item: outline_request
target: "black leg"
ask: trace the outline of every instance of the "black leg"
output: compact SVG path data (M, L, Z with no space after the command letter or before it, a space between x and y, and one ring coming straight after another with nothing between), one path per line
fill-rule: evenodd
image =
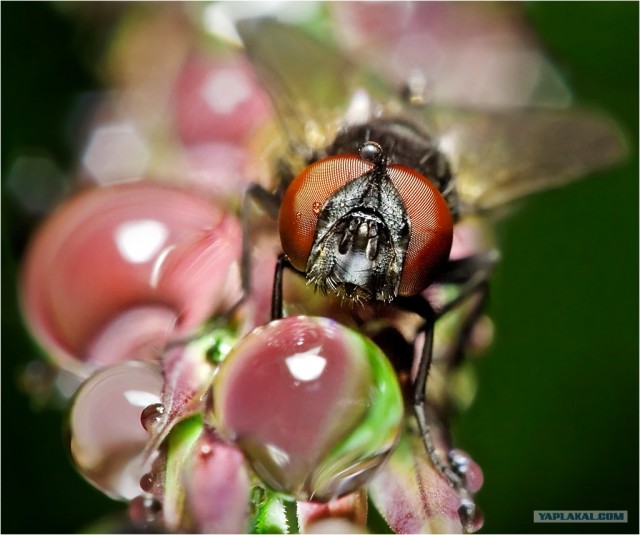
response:
M272 295L271 318L273 320L283 318L283 273L285 268L292 267L289 261L285 258L284 254L281 253L278 257L275 270Z
M472 497L466 487L464 470L449 456L449 464L439 456L432 438L428 419L426 397L426 387L433 354L433 335L435 323L439 318L459 305L473 293L481 292L481 297L462 327L460 339L456 351L456 358L461 358L458 354L462 349L473 325L479 316L487 294L488 279L498 259L498 252L491 251L481 254L449 262L438 282L454 284L461 286L458 295L435 311L429 302L419 295L407 298L400 298L395 302L400 307L420 315L425 321L423 328L425 339L418 366L418 370L413 385L413 397L414 411L427 455L434 466L447 480L459 495L461 503L459 513L464 531L471 531L476 511L476 507Z
M425 336L424 343L420 357L416 376L413 383L413 406L420 434L430 461L447 479L453 488L458 489L462 486L461 478L438 455L432 438L428 421L426 398L426 386L433 355L433 331L437 317L436 313L428 301L421 296L411 296L397 299L396 304L402 308L420 315L425 321L422 330Z
M257 184L251 184L247 190L243 199L242 212L242 243L241 276L242 286L245 296L251 293L251 237L252 233L251 222L251 205L253 201L259 206L271 217L276 220L278 216L280 201L279 197L275 194L269 192L261 186Z
M451 353L451 357L449 363L449 368L452 369L460 365L464 361L465 353L464 355L465 348L471 336L472 331L481 315L483 314L489 295L489 284L486 282L478 287L476 291L478 295L476 301L465 317L454 347Z
M279 196L266 190L261 186L257 184L251 184L248 188L243 198L241 215L242 231L242 241L241 262L240 266L241 278L242 295L238 301L230 308L226 315L227 317L232 316L235 312L245 301L251 292L251 242L252 231L251 222L251 209L254 202L275 220L278 216L280 200Z
M451 310L455 308L472 294L482 289L487 287L488 280L499 259L499 253L494 250L456 260L449 261L442 275L436 282L441 283L459 284L459 293L455 298L438 308L436 315L436 319L442 316Z
M428 456L434 467L444 476L460 498L460 506L458 511L462 526L465 533L472 532L476 511L476 507L471 493L467 490L464 474L461 470L456 470L457 465L453 463L449 464L442 459L436 450L427 416L426 393L426 384L432 359L433 341L433 328L435 324L435 314L432 310L431 318L426 318L424 331L425 337L424 344L415 381L413 387L414 401L414 411L417 421L420 434ZM451 460L450 455L446 457Z
M433 464L449 481L454 488L458 488L460 485L457 476L442 459L438 456L428 423L426 401L426 385L429 372L431 366L433 349L433 329L435 322L435 314L432 309L427 317L423 316L425 320L424 332L425 338L416 376L413 385L413 402L414 410L418 425L428 456Z

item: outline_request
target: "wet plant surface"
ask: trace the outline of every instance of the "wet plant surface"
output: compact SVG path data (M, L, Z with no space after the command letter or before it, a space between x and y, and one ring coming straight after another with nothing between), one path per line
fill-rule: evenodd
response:
M463 445L483 467L487 482L477 499L485 512L485 529L490 532L544 531L544 525L531 524L534 509L594 509L629 510L630 522L619 531L635 532L637 524L637 178L635 155L631 162L611 172L561 190L538 195L496 229L504 258L493 281L489 312L498 329L492 352L477 363L479 392L474 403L457 424L455 443ZM107 40L86 41L87 23L49 5L3 7L4 78L3 107L3 484L4 531L20 532L77 531L122 508L85 483L71 468L62 437L64 415L55 406L55 398L38 407L38 388L47 388L48 370L31 364L25 376L25 368L39 352L26 336L16 307L15 282L28 235L65 192L64 180L59 188L35 201L35 209L24 210L24 192L16 191L11 180L19 158L35 150L35 174L56 178L72 169L77 150L69 141L69 116L78 91L97 89L102 83L89 66L91 54ZM603 107L621 122L631 136L630 147L637 146L637 27L637 6L533 6L526 12L548 49L564 70L579 101ZM182 127L181 134L186 141L211 134ZM580 19L583 25L572 29L558 23L567 17ZM611 526L581 525L579 531L589 529L611 531ZM576 529L553 524L553 531ZM198 166L200 153L193 152L193 163Z

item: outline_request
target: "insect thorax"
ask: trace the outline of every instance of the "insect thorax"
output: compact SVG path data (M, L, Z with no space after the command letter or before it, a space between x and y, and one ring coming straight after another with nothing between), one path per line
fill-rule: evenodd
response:
M334 141L324 152L322 157L326 156L358 152L360 146L366 141L374 141L382 147L388 164L400 164L415 170L433 183L444 197L454 220L459 216L459 203L454 179L447 159L443 153L439 151L435 142L428 134L414 124L401 119L376 119L364 124L356 125L346 128L337 135Z

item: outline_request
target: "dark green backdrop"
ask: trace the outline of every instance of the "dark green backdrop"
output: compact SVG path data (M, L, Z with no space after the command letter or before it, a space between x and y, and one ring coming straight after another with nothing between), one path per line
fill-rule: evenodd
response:
M485 470L485 486L478 499L486 514L485 532L638 532L638 157L638 3L527 3L526 11L549 51L567 77L578 101L606 108L627 130L633 155L625 165L563 189L537 195L498 228L504 258L494 280L489 310L497 326L496 342L489 355L477 362L480 390L475 404L457 424L458 443L475 457ZM16 264L35 221L24 216L2 188L2 532L73 532L120 506L101 496L73 472L62 444L62 416L54 410L32 411L28 400L16 387L16 373L37 353L24 331L16 309ZM44 148L66 169L71 163L74 150L66 140L65 125L75 94L98 86L83 63L86 51L81 30L59 15L51 4L2 3L2 183L15 156L26 149ZM629 524L532 524L533 510L629 510Z

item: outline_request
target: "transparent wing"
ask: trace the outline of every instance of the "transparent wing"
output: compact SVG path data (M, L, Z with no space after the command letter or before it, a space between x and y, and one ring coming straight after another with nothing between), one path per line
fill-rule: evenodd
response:
M376 112L375 107L382 94L392 94L381 81L353 65L342 53L330 43L316 39L298 28L281 23L273 19L244 19L236 25L257 76L272 100L287 135L291 150L305 158L315 151L325 148L333 139L337 130L346 123L364 122ZM374 92L376 97L370 98Z
M456 176L462 212L489 210L533 192L558 186L578 179L594 171L615 164L623 159L627 151L624 137L613 121L601 113L579 109L555 110L519 110L489 111L432 109L425 112L425 118L436 133L441 150L448 155Z
M614 123L604 115L593 111L574 109L528 109L511 107L501 110L442 108L434 106L402 109L393 91L377 78L353 63L331 43L315 39L303 30L271 19L246 19L238 23L238 30L244 42L247 53L263 86L270 96L285 130L290 151L304 161L329 145L340 128L349 124L361 123L381 114L401 116L416 121L434 136L440 149L448 156L457 179L461 212L473 212L489 210L531 193L558 186L620 161L627 154L624 138Z

